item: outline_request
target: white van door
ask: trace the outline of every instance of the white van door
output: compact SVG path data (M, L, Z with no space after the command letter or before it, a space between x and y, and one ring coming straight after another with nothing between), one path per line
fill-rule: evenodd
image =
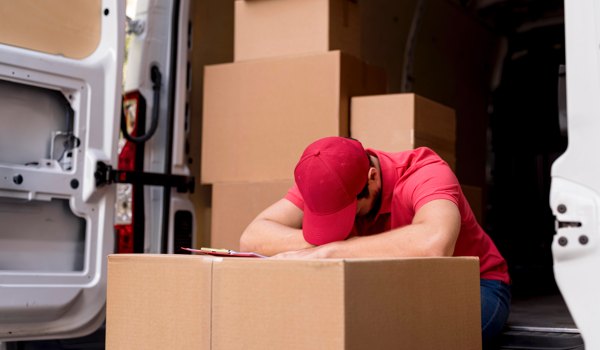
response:
M124 46L125 2L117 0L54 1L20 0L0 2L0 136L0 341L70 337L87 334L98 328L103 321L106 295L106 256L114 250L114 226L115 186L101 186L99 164L116 166L122 87L122 66Z

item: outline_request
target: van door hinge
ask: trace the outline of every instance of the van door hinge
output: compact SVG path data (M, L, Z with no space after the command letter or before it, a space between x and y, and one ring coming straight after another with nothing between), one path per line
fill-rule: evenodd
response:
M145 172L133 171L129 171L114 169L109 165L102 162L97 162L96 170L94 174L96 186L99 187L116 183L125 183L135 185L145 185L167 187L175 187L179 193L183 193L187 192L194 193L195 181L194 176L187 176Z

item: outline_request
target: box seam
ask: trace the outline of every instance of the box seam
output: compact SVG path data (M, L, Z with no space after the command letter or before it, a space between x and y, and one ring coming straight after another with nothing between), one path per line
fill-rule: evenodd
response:
M209 349L213 349L213 302L214 280L214 262L215 261L211 260L210 265L211 265L210 272L210 290L209 299L210 297L209 304L210 306L209 311L210 315L209 320Z
M348 310L347 299L347 291L348 287L346 284L347 265L347 261L343 259L342 264L342 284L343 288L342 293L342 304L343 310ZM348 336L347 332L348 328L347 321L347 315L344 315L343 319L344 321L342 326L343 328L343 349L348 349Z

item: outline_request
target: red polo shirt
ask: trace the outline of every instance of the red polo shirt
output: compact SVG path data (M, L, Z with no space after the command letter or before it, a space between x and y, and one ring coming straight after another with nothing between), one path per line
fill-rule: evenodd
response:
M454 256L478 256L480 261L480 277L484 279L500 280L508 284L510 280L506 263L491 239L479 225L463 193L456 177L445 161L428 148L423 147L414 150L395 153L390 153L370 149L366 151L377 157L380 163L382 180L382 194L380 210L375 217L368 218L363 216L357 218L351 235L369 235L383 232L411 224L415 214L424 204L437 199L446 199L456 204L459 209L461 217L461 228L455 247ZM297 186L293 186L284 197L303 210L304 202Z

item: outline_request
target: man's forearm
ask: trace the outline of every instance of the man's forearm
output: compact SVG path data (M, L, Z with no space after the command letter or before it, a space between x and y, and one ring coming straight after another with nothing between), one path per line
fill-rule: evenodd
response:
M322 254L332 258L361 257L417 257L440 256L452 256L461 225L460 213L454 203L446 200L435 200L424 205L416 214L412 224L379 234L355 238L344 241L332 243L328 246L324 246Z
M349 258L372 257L415 257L452 256L461 226L460 212L454 203L448 200L441 199L429 202L421 207L415 215L411 224L382 233L368 236L356 237L315 247L310 249L292 247L285 253L277 255L281 258Z
M286 251L297 250L312 247L312 245L305 241L301 229L292 228L267 219L253 221L244 232L240 240L240 249L243 251L252 251L264 255L269 256Z
M316 247L311 256L319 258L365 258L372 257L376 258L381 257L413 257L452 256L454 250L455 238L442 232L433 232L431 227L424 225L410 225L379 234L368 236L356 237L343 241L334 242L320 247Z

